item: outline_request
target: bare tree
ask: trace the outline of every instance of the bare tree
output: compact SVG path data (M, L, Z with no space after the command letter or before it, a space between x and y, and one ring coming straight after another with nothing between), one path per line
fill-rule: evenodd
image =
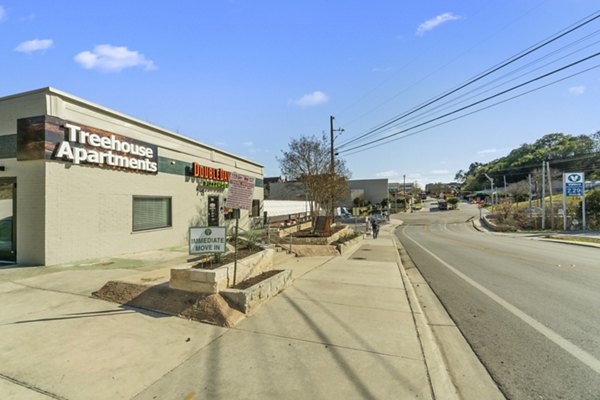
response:
M334 206L349 195L348 181L350 174L343 159L336 158L334 168L334 176L330 175L330 151L325 136L320 139L314 136L308 137L304 136L290 141L288 151L283 151L283 157L277 158L282 173L292 180L297 180L304 185L308 198L311 202L311 212L314 216L318 215L318 210L312 209L312 203L320 205L327 205L333 198Z

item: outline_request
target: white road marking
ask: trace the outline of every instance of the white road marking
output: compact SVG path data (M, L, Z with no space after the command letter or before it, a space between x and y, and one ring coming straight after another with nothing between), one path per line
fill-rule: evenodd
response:
M402 231L406 238L410 240L416 245L443 265L462 279L477 289L503 307L508 311L536 330L557 345L599 374L600 374L600 361L590 354L554 331L528 315L488 289L476 282L430 251L415 240L406 234L404 226Z

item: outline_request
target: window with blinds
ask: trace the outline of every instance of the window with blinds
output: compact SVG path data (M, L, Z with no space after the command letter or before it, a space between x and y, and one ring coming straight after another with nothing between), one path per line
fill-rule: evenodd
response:
M133 231L139 231L162 228L168 227L172 227L171 206L171 197L157 197L135 196L133 198Z

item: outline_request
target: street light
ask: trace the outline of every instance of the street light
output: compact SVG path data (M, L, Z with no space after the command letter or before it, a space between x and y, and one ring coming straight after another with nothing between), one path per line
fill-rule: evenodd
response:
M492 207L495 203L494 198L494 182L493 180L488 174L484 173L485 177L490 181L491 185L491 189L492 203Z

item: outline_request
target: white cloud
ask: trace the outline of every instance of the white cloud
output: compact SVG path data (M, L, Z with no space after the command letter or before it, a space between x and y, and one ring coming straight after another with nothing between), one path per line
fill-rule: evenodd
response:
M20 52L27 53L31 53L37 51L43 51L48 49L53 46L53 39L43 39L41 40L36 38L36 39L31 40L20 43L14 50Z
M439 170L432 170L431 173L437 175L444 175L449 174L449 170L441 169Z
M499 151L496 149L483 149L485 150L478 151L477 154L480 155L485 155L497 153Z
M7 18L7 14L4 7L0 5L0 22L5 21Z
M251 147L255 144L251 141L246 141L248 142L244 142L243 145L247 147Z
M569 93L572 95L576 96L583 95L586 89L585 86L581 85L577 86L576 86L569 88Z
M376 173L375 175L376 177L385 178L389 178L398 176L398 172L394 170L387 170L389 171L384 171Z
M420 24L416 32L416 35L420 36L446 22L456 20L462 19L462 16L457 16L449 12L437 16Z
M154 70L156 67L152 60L146 59L145 56L137 51L130 50L126 47L122 46L115 46L104 44L95 47L93 51L86 51L80 52L73 59L85 69L98 69L107 72L119 72L125 68L138 67L142 67L146 70Z
M329 97L324 93L320 91L316 91L310 94L307 94L296 100L291 100L290 103L297 105L301 107L310 107L325 103L329 100Z

